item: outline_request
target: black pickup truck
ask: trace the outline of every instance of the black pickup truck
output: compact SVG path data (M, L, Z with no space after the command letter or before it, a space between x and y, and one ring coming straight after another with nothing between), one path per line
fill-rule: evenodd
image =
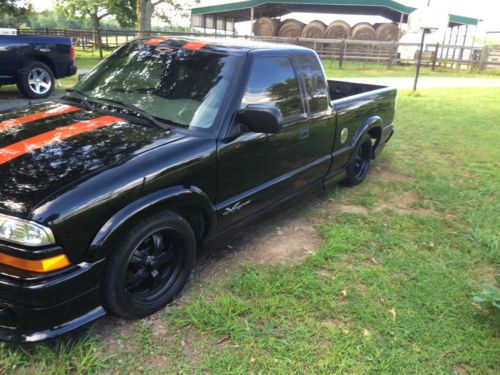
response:
M0 115L0 332L0 339L15 341L38 341L67 332L109 313L128 319L145 317L164 307L180 292L189 277L197 255L225 233L342 181L351 186L364 180L371 160L378 155L393 133L396 90L386 87L327 80L315 52L294 46L245 42L158 37L128 42L101 63L60 100L17 109Z
M74 49L70 38L32 35L0 35L0 85L16 84L20 92L26 97L34 99L47 98L53 91L56 79L67 77L75 74L77 70L74 60Z

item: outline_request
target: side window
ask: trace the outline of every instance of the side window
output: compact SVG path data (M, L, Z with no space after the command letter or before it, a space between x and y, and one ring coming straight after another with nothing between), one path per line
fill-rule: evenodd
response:
M246 91L242 100L242 108L249 104L270 104L275 106L281 111L284 118L303 113L298 85L295 72L288 57L261 57L254 60L249 79Z
M302 74L303 72L310 112L313 114L327 110L329 106L328 99L328 88L324 74L319 63L316 59L309 55L299 54L297 58Z

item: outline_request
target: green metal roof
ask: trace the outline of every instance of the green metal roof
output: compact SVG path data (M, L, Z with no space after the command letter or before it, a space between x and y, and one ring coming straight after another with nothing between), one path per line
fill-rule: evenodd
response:
M216 14L222 16L235 18L235 22L249 20L249 9L255 8L256 16L262 16L277 17L294 12L335 13L350 14L373 15L379 15L399 23L401 12L404 16L405 23L409 14L417 8L404 5L392 0L248 0L243 1L210 6L196 7L191 10L192 15L199 15ZM473 18L455 15L450 14L450 26L465 25L477 25L480 19Z

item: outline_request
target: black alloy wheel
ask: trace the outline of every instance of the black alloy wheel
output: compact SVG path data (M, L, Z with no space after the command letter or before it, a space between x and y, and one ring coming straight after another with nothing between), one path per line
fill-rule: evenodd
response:
M364 180L367 174L370 164L372 157L372 138L368 135L364 135L359 141L354 151L353 156L346 168L346 173L347 175L345 181L346 185L351 186L359 184Z
M182 217L172 212L164 212L139 221L117 243L114 251L107 260L106 269L102 285L104 305L106 309L123 318L132 319L140 318L151 314L159 310L174 299L182 289L188 279L194 264L196 252L196 243L192 229Z

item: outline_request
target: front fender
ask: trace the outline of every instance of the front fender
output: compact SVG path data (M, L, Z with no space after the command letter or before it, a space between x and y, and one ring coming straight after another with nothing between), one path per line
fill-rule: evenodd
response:
M209 235L215 230L216 224L216 211L206 194L200 189L194 186L175 186L160 190L140 198L121 209L104 224L93 239L85 258L88 259L100 259L106 255L103 251L103 245L121 226L134 217L149 209L154 207L167 205L169 209L175 210L176 207L187 205L192 205L198 207L203 210L208 222L209 229L208 231Z

